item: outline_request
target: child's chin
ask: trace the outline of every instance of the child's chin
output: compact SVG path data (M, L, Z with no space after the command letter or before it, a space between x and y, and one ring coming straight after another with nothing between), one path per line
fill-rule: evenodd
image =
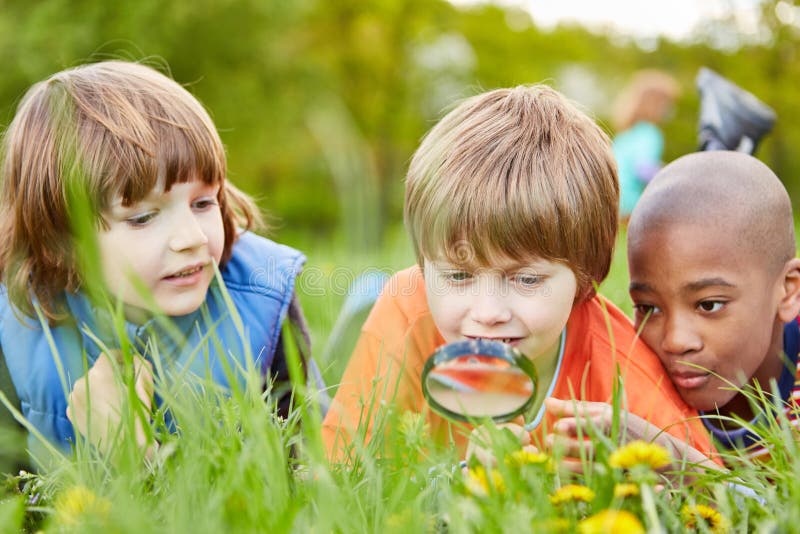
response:
M176 317L187 315L192 313L198 310L204 302L205 298L192 298L172 299L168 302L159 303L163 311L167 316Z
M723 406L729 402L730 398L714 398L713 396L705 395L696 395L688 394L685 392L681 392L684 399L689 406L696 410L704 412L716 412L719 406Z
M689 402L687 403L697 411L708 412L712 412L716 411L718 404L713 402L705 401L700 402Z
M188 315L195 312L201 307L202 301L195 305L179 306L174 307L166 310L168 316L173 317L178 317Z

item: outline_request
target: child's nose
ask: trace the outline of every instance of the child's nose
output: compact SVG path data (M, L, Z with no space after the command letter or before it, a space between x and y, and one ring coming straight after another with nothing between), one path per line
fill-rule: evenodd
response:
M470 313L472 320L483 325L490 326L507 322L511 319L511 311L502 295L485 294L474 298Z
M208 239L202 227L194 216L178 218L174 223L170 240L170 248L175 251L179 251L188 250L200 247L208 243Z
M665 321L664 334L662 340L662 349L666 352L675 355L681 355L702 349L702 338L692 326L691 321L680 316L674 316L669 318Z

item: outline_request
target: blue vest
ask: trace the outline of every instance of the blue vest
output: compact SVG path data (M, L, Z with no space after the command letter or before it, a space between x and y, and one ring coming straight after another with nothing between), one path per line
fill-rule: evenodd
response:
M185 316L153 319L142 325L125 323L125 335L148 360L153 358L156 345L160 360L177 372L187 369L201 377L212 376L216 383L229 388L229 377L235 377L240 386L244 384L244 374L240 372L255 365L263 373L269 368L275 355L282 324L293 296L295 280L306 258L300 252L251 233L243 233L234 245L232 256L221 271L224 289L214 279L203 307ZM0 343L21 404L22 413L44 437L65 450L74 439L73 426L66 417L66 397L73 385L99 357L102 346L111 349L120 347L120 339L108 311L95 308L83 293L65 294L72 321L48 328L52 341L38 320L26 317L20 318L15 315L4 287L0 286ZM234 315L226 303L225 290L235 307Z

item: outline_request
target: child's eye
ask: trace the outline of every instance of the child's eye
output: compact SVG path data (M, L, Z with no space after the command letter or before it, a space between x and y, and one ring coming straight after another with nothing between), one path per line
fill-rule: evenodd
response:
M200 210L205 210L217 205L218 205L218 201L217 201L216 197L211 197L207 198L203 198L198 200L194 202L194 208Z
M722 301L706 300L707 301L702 301L698 304L698 308L702 311L708 313L714 313L720 311L724 307L726 303Z
M542 282L543 278L541 275L526 273L517 273L512 277L512 281L519 285L523 287L531 287L539 285Z
M634 304L633 308L638 321L639 320L643 320L655 314L660 312L660 309L656 306L648 304Z
M443 273L443 277L449 282L458 283L465 282L471 279L473 275L471 273L464 271L457 271L447 271Z
M151 221L156 215L156 212L152 211L146 213L140 214L127 218L126 221L127 224L133 227L140 227L145 225Z

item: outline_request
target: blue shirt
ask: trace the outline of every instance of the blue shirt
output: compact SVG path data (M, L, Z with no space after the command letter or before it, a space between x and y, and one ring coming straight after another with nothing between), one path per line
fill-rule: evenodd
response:
M664 143L663 136L660 130L655 124L644 121L640 121L628 129L620 133L613 139L612 148L617 163L620 186L620 213L625 216L630 214L641 196L647 183L651 178L656 169L661 165Z

